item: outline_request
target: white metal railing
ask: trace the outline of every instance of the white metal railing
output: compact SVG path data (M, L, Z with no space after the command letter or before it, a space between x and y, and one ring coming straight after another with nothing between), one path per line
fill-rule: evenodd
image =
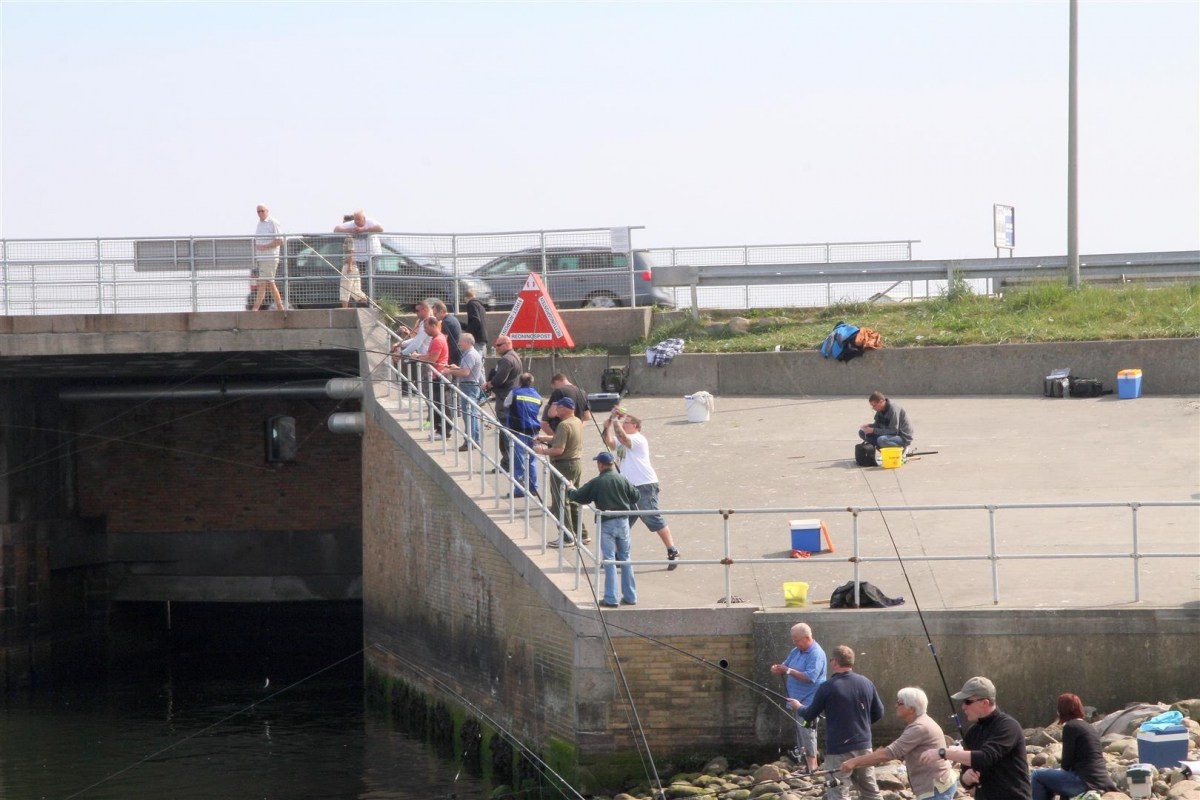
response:
M1200 566L1200 546L1189 551L1143 551L1138 512L1146 508L1200 508L1200 500L1150 501L1068 501L1052 503L996 503L713 509L664 509L657 511L604 512L587 505L595 520L593 549L583 548L579 529L572 532L579 554L574 560L575 589L579 589L585 560L593 565L597 587L605 565L661 566L666 564L722 566L724 576L724 602L727 607L733 603L732 580L734 569L761 564L795 564L791 557L735 557L732 519L745 519L745 526L760 528L762 516L849 516L851 524L852 553L849 557L813 556L808 564L851 564L852 581L857 585L863 580L864 565L952 561L989 563L993 604L1001 601L1000 565L1001 561L1130 559L1133 601L1142 600L1141 570L1143 560L1192 557ZM427 362L405 360L394 366L390 358L384 358L390 380L413 401L406 404L409 423L421 418L429 423L427 442L436 443L436 397L426 386L439 385L450 400L442 401L450 434L441 439L442 453L452 457L457 468L464 453L469 479L479 478L479 497L488 496L487 471L493 469L495 477L490 493L497 509L507 498L509 523L520 521L526 540L537 530L545 554L551 530L559 539L558 568L565 567L567 553L563 548L565 496L556 518L542 497L531 496L528 475L523 483L514 478L515 456L519 449L539 472L541 486L563 491L566 478L495 419L492 413L440 375L430 376ZM1035 552L1005 551L999 544L999 512L1023 510L1077 510L1082 509L1129 510L1130 544L1128 550ZM721 558L680 560L644 559L625 562L602 559L600 521L611 516L645 516L658 513L667 516L715 517L720 520L722 543ZM981 530L978 541L987 543L981 552L944 553L937 555L865 555L863 549L862 515L867 513L982 512L987 514L986 530ZM472 440L462 412L479 414L488 424L499 433L492 448ZM510 470L501 468L501 446L508 450ZM968 542L969 526L962 526L958 543ZM380 324L392 342L400 341L395 333ZM522 489L525 501L519 504L513 489ZM466 443L467 449L461 452L456 445Z

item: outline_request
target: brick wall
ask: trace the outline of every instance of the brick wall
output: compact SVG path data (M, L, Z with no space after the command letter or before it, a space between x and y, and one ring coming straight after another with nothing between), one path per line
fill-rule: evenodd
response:
M357 410L331 401L275 400L257 399L228 402L183 402L165 401L80 404L77 409L77 479L80 513L85 516L106 516L108 532L190 532L220 530L316 530L358 527L361 509L361 455L359 437L329 433L325 419L335 410ZM295 463L267 464L264 457L264 420L278 413L295 417L298 446Z

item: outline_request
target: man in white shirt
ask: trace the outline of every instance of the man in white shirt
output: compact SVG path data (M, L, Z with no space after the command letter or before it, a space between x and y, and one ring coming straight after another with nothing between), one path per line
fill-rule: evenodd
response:
M371 257L381 255L382 251L379 237L371 234L383 233L384 228L380 223L366 216L363 210L359 209L354 212L351 221L335 226L334 232L354 235L355 242L355 261L361 273L366 275Z
M659 479L650 461L650 451L648 441L641 431L642 423L640 419L616 409L605 422L602 433L603 439L607 447L616 451L622 474L639 489L638 510L658 512ZM674 544L671 532L664 518L657 513L640 516L629 517L631 528L640 518L651 531L657 533L667 550L667 559L674 563L679 557L679 552ZM676 570L677 564L669 563L668 571Z
M280 248L283 243L283 233L281 225L270 216L269 208L265 204L259 203L256 210L258 218L254 242L257 277L257 293L251 310L256 311L262 306L268 286L271 291L276 310L284 310L284 303L274 279L278 270Z

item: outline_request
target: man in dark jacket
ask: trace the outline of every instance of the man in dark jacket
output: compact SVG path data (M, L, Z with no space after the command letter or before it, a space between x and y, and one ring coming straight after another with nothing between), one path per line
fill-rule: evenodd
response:
M533 437L540 431L539 414L543 400L534 385L534 378L531 373L525 372L520 375L518 387L511 391L506 401L508 405L506 417L507 427L516 433L516 439L526 447L531 447L534 441ZM540 497L538 490L538 474L537 463L524 447L514 446L514 485L513 496L518 498L525 497L525 487L535 497Z
M483 304L476 296L473 290L468 289L464 295L467 320L465 327L466 331L474 337L475 347L483 356L486 352L487 343L486 310Z
M602 511L626 511L636 509L640 491L615 469L615 461L611 453L604 451L594 457L599 471L597 476L578 488L567 488L568 500L582 504L590 503ZM603 517L600 527L601 553L604 561L628 561L630 557L630 536L628 518L624 516ZM616 564L606 563L604 567L604 590L599 605L606 608L617 608L616 585ZM636 583L632 564L621 564L621 605L636 605Z
M830 660L831 676L817 688L810 705L804 706L799 700L789 699L788 704L804 722L812 723L823 711L826 715L826 754L824 765L827 770L838 770L842 762L854 757L870 754L872 747L871 725L884 717L884 707L875 687L869 679L853 671L855 652L845 644L833 648ZM861 800L881 800L873 766L856 767L850 774L849 781L857 789ZM827 800L849 800L849 787L845 780L827 788Z
M862 440L879 448L890 447L910 448L913 440L913 429L903 408L888 399L882 392L874 391L869 397L869 403L875 412L873 422L860 427L859 435Z
M1026 755L1024 734L1020 723L999 709L996 703L996 688L987 677L977 676L968 680L960 691L951 697L961 702L963 714L972 725L965 735L963 747L952 747L926 751L922 760L943 758L967 767L960 774L960 784L967 790L974 790L975 800L1030 800L1032 795L1030 775Z
M500 359L489 372L487 381L484 386L484 390L493 394L495 414L498 424L503 426L506 422L505 403L509 393L515 386L522 371L521 357L512 349L512 342L509 337L502 335L497 337L493 345ZM507 441L501 436L501 469L507 471L509 466Z

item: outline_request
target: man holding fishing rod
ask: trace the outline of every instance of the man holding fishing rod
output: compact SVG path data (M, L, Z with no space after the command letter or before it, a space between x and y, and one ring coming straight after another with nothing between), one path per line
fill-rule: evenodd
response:
M822 648L813 638L810 626L804 623L797 623L791 627L791 638L794 646L783 663L772 665L771 670L774 675L787 675L787 696L801 704L801 708L811 704L818 687L826 680L827 670L826 656ZM796 735L797 745L791 754L798 763L803 754L809 773L817 771L817 732L815 723L810 725L802 724L798 708L794 709L797 717Z

